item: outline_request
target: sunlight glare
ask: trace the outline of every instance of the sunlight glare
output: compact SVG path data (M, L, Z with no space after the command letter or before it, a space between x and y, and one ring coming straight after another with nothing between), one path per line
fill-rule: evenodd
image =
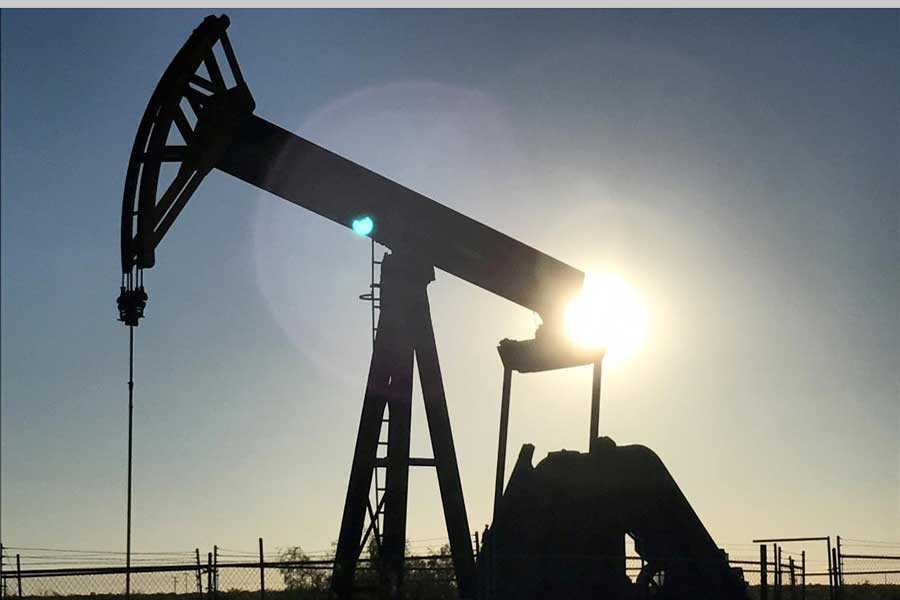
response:
M630 360L641 348L646 338L648 327L648 315L645 305L636 292L621 279L608 273L587 275L582 292L570 305L566 313L565 324L566 333L578 346L598 348L606 347L604 366L616 367Z

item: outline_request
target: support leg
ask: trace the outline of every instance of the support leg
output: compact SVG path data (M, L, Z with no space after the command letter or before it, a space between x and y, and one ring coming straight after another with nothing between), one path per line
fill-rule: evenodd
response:
M410 338L406 336L402 368L396 369L389 387L389 408L390 412L385 500L384 529L381 548L382 590L389 600L399 600L402 584L405 549L407 513L413 372L413 350Z
M350 598L362 534L381 426L381 422L388 396L388 385L393 357L396 353L394 332L389 319L381 318L379 324L379 330L372 356L362 411L336 552L332 580L332 589L342 598Z
M475 574L474 559L458 466L434 336L427 295L423 293L416 320L419 326L416 336L416 357L437 473L439 486L460 598L473 598L475 590Z
M381 312L338 544L331 588L343 599L352 598L354 577L374 467L378 464L385 464L388 469L384 502L384 526L381 549L382 597L400 599L405 549L413 359L417 360L440 490L460 598L474 598L474 561L461 484L429 310L426 287L433 278L433 268L387 255L382 265ZM390 408L388 455L384 463L380 463L377 454L381 421L386 405Z

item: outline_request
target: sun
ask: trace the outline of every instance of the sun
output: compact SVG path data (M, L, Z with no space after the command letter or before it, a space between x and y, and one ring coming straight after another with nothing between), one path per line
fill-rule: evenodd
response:
M617 367L627 362L634 357L644 344L647 334L649 321L646 306L636 292L621 279L609 273L587 275L581 294L568 306L565 319L566 334L580 347L605 348L604 366Z

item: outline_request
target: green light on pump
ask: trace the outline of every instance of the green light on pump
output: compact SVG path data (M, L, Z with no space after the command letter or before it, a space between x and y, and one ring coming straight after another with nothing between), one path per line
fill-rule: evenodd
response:
M362 236L368 236L374 229L374 222L372 218L367 216L352 220L352 228L355 234Z

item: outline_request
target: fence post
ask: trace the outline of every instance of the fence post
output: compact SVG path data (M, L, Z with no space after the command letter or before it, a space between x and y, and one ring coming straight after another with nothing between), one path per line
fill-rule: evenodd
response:
M216 598L218 593L218 583L219 579L218 564L218 549L217 545L214 545L213 554L213 598Z
M795 568L794 557L790 555L789 560L789 574L790 596L790 600L796 600L796 583Z
M777 568L778 574L778 586L779 590L778 597L780 599L784 596L783 591L783 574L784 576L783 561L782 555L783 547L778 545L777 552L777 558L778 564Z
M838 560L836 548L832 548L832 561L833 579L835 587L835 595L838 600L842 599L842 590L839 584L838 566L837 564Z
M263 539L261 536L259 539L259 550L260 572L260 599L263 600L265 599L265 575L264 558L263 543Z
M212 553L208 552L207 584L207 594L210 599L213 598L213 562Z
M806 600L805 580L806 576L806 564L805 549L801 553L801 600Z
M830 600L835 600L834 592L833 577L832 553L830 534L826 539L827 549L828 575L829 597Z
M760 552L760 600L768 600L767 556L767 546L761 543L759 548Z
M777 543L773 543L773 594L774 600L781 600L781 580L780 557L780 550Z
M197 588L198 595L202 597L202 575L199 548L195 548L196 562L197 568L196 572Z
M18 589L18 596L20 599L23 595L22 590L21 567L20 560L20 555L18 552L16 555L17 583Z
M843 559L841 549L841 537L836 535L837 555L836 567L837 569L837 582L839 590L840 598L843 599Z

